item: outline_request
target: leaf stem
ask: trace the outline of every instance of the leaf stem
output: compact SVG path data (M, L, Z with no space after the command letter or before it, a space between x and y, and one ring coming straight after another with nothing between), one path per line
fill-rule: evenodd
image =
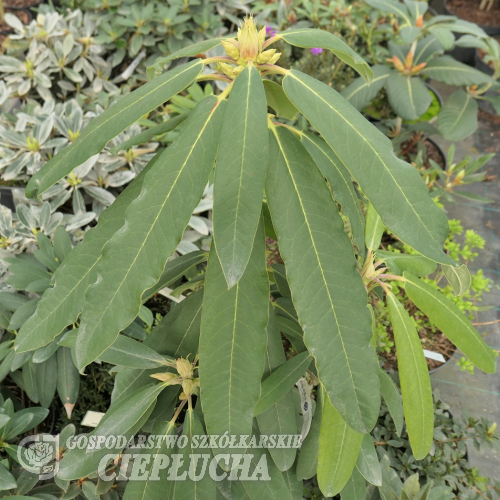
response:
M221 62L225 62L235 64L237 63L234 60L227 56L218 56L209 58L203 60L203 64L206 65Z
M203 81L209 81L214 80L223 81L229 83L233 82L232 81L232 80L224 75L218 74L203 74L196 78L197 83L198 82Z
M185 405L188 400L186 399L184 400L183 400L177 409L173 417L170 422L171 424L175 424L176 421L182 409Z

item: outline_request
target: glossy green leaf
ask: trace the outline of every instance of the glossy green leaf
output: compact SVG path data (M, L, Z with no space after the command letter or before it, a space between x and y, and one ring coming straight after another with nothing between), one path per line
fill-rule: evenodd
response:
M377 259L383 260L385 264L393 274L400 275L405 271L408 271L417 276L426 276L434 272L437 268L437 264L429 259L419 255L406 254L380 250L376 250ZM442 266L452 269L460 269L450 266Z
M376 65L372 67L374 75L373 80L369 83L361 78L357 78L342 91L341 95L354 107L359 111L360 111L370 104L371 101L375 98L385 85L390 73L390 69L384 65Z
M5 465L0 464L0 491L4 491L16 488L17 484L15 479L13 475L3 466Z
M269 166L266 183L266 191L275 229L278 235L280 251L287 269L287 275L296 309L304 332L304 341L310 353L314 356L321 381L342 415L352 427L364 432L372 428L376 421L380 404L378 382L375 376L378 366L375 354L369 343L371 336L371 317L366 305L366 292L356 267L351 244L343 228L343 221L320 172L299 140L290 132L279 127L271 136Z
M390 376L384 370L380 369L379 374L380 386L381 394L387 406L395 425L397 435L400 436L403 430L404 422L403 404L400 392L398 388Z
M357 469L354 469L352 474L345 486L340 493L341 500L366 500L366 483L365 479Z
M359 471L368 482L376 486L382 486L382 475L381 468L371 435L368 433L363 436L361 447L356 466Z
M292 385L288 391L271 406L257 417L257 421L259 429L261 435L290 435L297 434L297 428L295 412L295 402L291 391ZM270 305L270 309L269 321L267 329L267 349L265 359L264 380L263 387L266 380L286 363L286 359L282 339L276 323L276 316ZM293 448L281 448L275 447L268 450L274 462L281 471L288 471L294 463L297 449ZM295 384L296 380L291 383Z
M360 201L353 185L350 173L345 166L326 143L320 138L316 136L304 133L302 136L302 142L310 155L324 176L328 181L335 200L341 205L342 211L349 219L353 235L353 239L361 254L364 255L364 240L365 222L363 214L361 210Z
M229 97L222 130L215 174L213 218L214 230L217 236L215 244L218 256L229 288L233 287L240 279L248 263L253 246L253 242L260 219L268 153L267 135L267 106L264 88L259 72L255 67L250 65L245 68L236 79Z
M447 139L451 141L460 141L468 137L476 131L478 127L478 118L477 120L478 105L476 100L466 92L462 90L458 90L448 98L442 107L438 117L438 128L440 133Z
M455 296L461 296L465 294L469 289L471 285L471 276L469 271L466 265L462 265L459 267L447 266L443 266L443 271L448 281L452 287L454 292ZM415 275L418 275L409 269L407 270Z
M57 353L57 367L58 371L57 390L59 397L65 409L65 410L69 420L78 397L80 385L80 375L75 365L74 365L70 348L61 346Z
M70 173L73 169L101 151L109 141L145 114L151 111L191 84L201 72L204 64L198 60L178 67L156 79L147 83L123 98L113 106L92 120L79 137L68 147L64 149L48 162L30 179L26 188L26 196L33 198L40 195L59 180Z
M453 265L452 259L443 253L442 248L449 231L447 220L443 211L437 207L429 196L427 187L414 167L395 157L390 140L365 119L343 98L333 89L309 76L292 69L283 80L283 88L290 99L320 133L335 153L349 170L382 219L386 227L396 234L399 238L422 254L438 262Z
M124 214L126 209L141 191L145 175L158 159L160 155L156 155L153 159L132 183L120 194L112 205L103 212L99 219L97 227L89 230L86 234L83 242L75 247L65 259L54 274L54 287L46 290L37 306L36 312L23 324L17 336L15 346L18 352L29 351L46 345L62 332L67 325L75 322L83 306L85 292L88 286L96 280L97 274L96 269L101 257L101 250L112 234L122 227L124 223Z
M269 377L265 379L262 385L261 395L254 411L254 416L258 416L267 410L273 405L284 397L292 388L305 372L309 366L312 360L311 356L308 352L304 352L297 355L284 363L272 373Z
M413 454L417 460L423 459L428 453L433 443L434 423L434 414L431 384L427 366L419 336L411 319L396 296L389 292L387 296L388 306L394 333L395 340L405 419Z
M423 281L408 273L403 273L406 280L405 287L406 293L418 308L428 316L432 323L438 327L462 352L476 366L487 373L494 373L496 369L496 357L492 348L488 346L481 336L459 309L444 295Z
M389 102L393 110L397 115L406 120L416 120L426 112L432 101L432 97L428 89L421 79L417 77L410 77L404 76L398 73L393 73L388 77L386 88Z
M283 40L292 45L304 48L321 48L330 50L342 61L353 68L367 81L371 81L373 77L373 73L370 67L357 52L356 52L339 37L327 31L318 29L297 29L295 30L288 30L278 33L275 37Z
M488 75L470 66L460 62L448 55L444 55L430 60L425 68L422 72L428 77L439 82L454 86L464 86L485 84L493 82L492 78Z
M242 277L234 287L228 290L227 283L214 246L212 246L208 264L201 327L199 354L200 358L200 378L202 407L208 434L251 435L254 410L260 395L262 378L267 341L266 331L268 322L269 287L266 268L264 230L261 222L256 235L250 260Z
M297 108L290 102L280 85L270 80L263 80L264 87L267 101L267 105L273 109L278 117L293 120L298 112Z
M328 497L332 497L339 493L346 485L355 467L361 447L363 435L351 429L342 418L338 411L333 407L326 396L323 409L319 445L318 467L317 471L318 483L323 494Z
M154 285L160 277L167 261L178 245L194 209L201 197L214 163L225 102L210 95L200 102L187 119L182 136L162 153L154 167L145 175L141 196L132 202L125 213L127 223L122 230L114 234L103 250L103 255L98 268L100 279L87 290L76 349L78 368L82 368L100 356L113 342L121 331L135 319L140 308L143 292Z

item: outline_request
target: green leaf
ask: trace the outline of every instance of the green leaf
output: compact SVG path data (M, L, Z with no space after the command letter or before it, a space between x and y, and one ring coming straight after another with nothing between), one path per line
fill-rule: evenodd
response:
M55 232L53 241L54 247L55 255L59 264L63 262L72 249L71 237L60 225Z
M17 484L15 479L13 475L3 466L5 465L0 464L0 491L4 491L12 489L17 488Z
M285 263L294 304L304 331L304 342L315 359L320 378L328 394L350 426L363 432L371 429L377 420L380 402L378 384L375 375L378 366L375 354L369 343L372 334L370 313L366 307L366 292L356 267L351 244L343 228L343 222L322 176L302 144L289 131L279 127L271 138L266 190L274 226L277 232L281 254Z
M375 251L379 248L381 241L385 228L381 218L377 212L374 208L372 204L369 204L367 210L366 218L365 239L365 244L367 248L371 251Z
M345 166L326 143L321 138L305 133L302 136L302 143L324 176L329 182L334 198L342 206L342 211L349 219L353 235L353 239L361 254L364 255L364 241L365 221L361 208L359 199L352 182L350 173Z
M273 109L278 117L290 120L294 119L298 111L296 107L290 102L280 85L270 80L263 80L264 87L267 101L267 105Z
M70 418L78 397L80 385L80 377L77 369L73 362L72 354L70 348L61 346L57 353L57 367L58 371L57 390L59 397L65 409L68 419Z
M7 441L12 439L34 428L44 421L49 414L49 410L41 407L37 407L33 408L26 408L16 412L8 423L4 428L2 434L2 440Z
M452 286L455 296L461 296L465 294L469 289L471 285L471 276L469 271L466 265L462 265L459 267L445 266L443 266L443 271L450 285ZM411 274L417 275L411 271L411 268L406 270L413 273Z
M432 102L432 98L427 87L419 77L407 77L395 72L388 78L386 88L389 102L393 110L397 115L406 120L416 120L426 112Z
M54 249L48 237L43 233L40 230L37 234L37 241L39 249L33 251L33 254L37 260L51 271L54 272L57 268L59 264L56 259Z
M250 260L242 277L234 287L228 290L226 280L214 246L212 245L207 270L200 339L200 378L202 407L208 434L251 435L254 409L259 399L267 341L266 331L269 317L269 287L266 268L265 251L265 240L262 222L257 231Z
M292 435L297 434L297 428L294 397L290 386L290 390L266 411L260 414L257 418L258 427L261 435ZM276 316L270 305L270 310L269 321L267 329L267 345L266 360L264 372L264 379L268 380L269 376L277 372L286 362L286 358L281 336L276 323ZM274 462L281 471L287 471L293 466L295 459L297 450L294 448L281 448L275 447L268 450Z
M376 486L382 486L382 473L379 461L371 435L368 433L363 436L361 447L356 466L359 471L368 482Z
M395 14L401 18L407 24L412 25L410 14L406 5L402 4L401 2L390 0L366 0L366 3L372 7L382 12L391 13Z
M419 309L427 315L433 324L437 326L449 339L452 343L456 345L469 360L479 368L487 373L494 373L496 369L496 358L493 349L487 345L481 336L459 309L445 296L423 281L408 273L404 273L405 282L405 289L409 297Z
M363 58L340 38L327 31L318 29L297 29L295 30L288 30L277 34L274 38L282 39L292 45L304 48L321 48L330 50L342 61L356 70L368 83L373 79L373 73L370 67Z
M426 276L434 272L437 268L437 264L431 260L419 255L415 255L391 252L389 251L377 250L376 253L378 259L383 260L393 274L400 275L405 271L408 271L417 276ZM442 266L451 269L460 269L450 266Z
M427 187L414 167L395 157L390 140L367 121L346 101L333 89L309 76L292 69L283 80L283 88L290 99L320 133L335 153L349 170L382 219L386 227L397 235L404 242L426 256L438 262L453 265L454 261L442 252L442 247L448 235L449 229L445 214L430 198Z
M144 344L123 335L119 335L116 339L99 357L100 360L114 365L140 369L147 369L167 366L165 358L149 347Z
M423 459L428 453L433 443L434 423L434 413L431 384L427 366L419 336L411 319L396 296L389 292L387 299L396 345L398 365L403 401L404 412L409 438L413 454L417 460Z
M378 375L379 373L380 386L381 394L387 406L395 425L397 435L400 436L403 430L404 422L404 416L402 399L398 388L392 379L384 370L380 369Z
M17 335L15 347L18 352L29 351L43 346L49 343L64 330L67 325L75 322L83 306L85 292L89 284L94 283L97 277L97 265L100 261L102 248L112 234L123 226L125 210L141 191L145 175L158 159L160 155L156 155L134 181L120 194L112 205L103 212L99 219L97 227L88 231L82 243L76 246L65 259L54 274L54 287L46 290L38 304L35 314L26 320Z
M270 376L266 378L262 384L261 395L254 411L254 416L257 416L266 411L277 402L281 400L294 386L308 368L312 360L311 355L307 352L303 352L292 358L284 363L278 368L272 372Z
M31 401L35 403L39 403L38 386L36 376L35 368L37 365L33 364L30 359L22 368L22 379L24 383L24 389L28 397Z
M87 289L76 350L79 370L97 358L111 345L121 331L135 319L140 308L143 292L154 285L160 277L167 261L178 245L195 207L200 200L212 169L216 153L224 105L214 96L209 96L200 102L187 119L182 136L164 151L152 169L145 176L140 197L130 204L125 214L126 224L122 230L114 234L103 250L103 255L98 269L101 279Z
M358 433L348 426L334 406L333 407L326 396L323 409L319 445L319 451L317 475L319 487L324 495L328 497L332 497L339 493L346 485L355 467L361 447L363 438L363 434Z
M299 323L283 316L277 315L277 325L281 332L288 336L291 336L300 340L303 340L303 335L304 337L303 331Z
M365 479L357 469L354 469L352 474L345 486L340 493L341 500L366 500L366 483Z
M156 79L145 84L138 89L124 97L116 104L92 120L79 137L68 147L64 149L50 160L30 179L26 188L26 197L34 198L40 195L59 180L70 173L73 169L101 151L109 141L145 114L151 111L194 82L203 69L203 63L198 60L175 68Z
M216 249L229 288L233 287L240 279L249 260L261 213L268 153L267 106L264 88L259 72L254 66L250 65L245 68L236 79L230 94L222 127L219 150L215 172L213 219Z
M430 60L425 68L422 72L428 77L439 82L454 86L464 86L485 84L494 82L494 80L488 75L472 67L462 63L447 55L444 55Z
M372 67L374 75L373 80L369 83L362 78L356 78L342 91L341 95L353 106L359 111L360 111L370 104L371 101L375 98L385 85L391 71L386 65L376 65Z
M117 154L121 151L126 151L134 146L146 143L154 137L162 135L173 130L188 117L188 113L183 113L157 125L147 129L140 133L121 143L115 147L110 149L111 154Z
M460 141L468 137L476 131L478 127L477 113L478 111L478 105L476 100L466 92L462 90L458 90L448 98L442 107L438 117L438 128L440 133L447 139L453 141Z
M56 391L57 383L57 359L55 354L43 363L33 364L36 379L38 396L41 406L45 408L49 408L51 404Z
M0 306L4 307L8 311L12 311L12 312L16 311L19 307L25 304L31 300L27 296L16 293L9 292L5 291L0 291Z
M303 493L304 489L302 480L297 478L295 467L291 467L291 468L283 472L283 476L286 484L290 493L291 499L289 500L303 500Z
M140 428L153 409L159 393L165 388L164 384L151 385L152 384L136 391L116 405L112 405L95 430L89 434L89 438L95 436L97 441L99 436L125 436L130 439ZM107 455L118 455L123 447L117 446L110 448L96 445L95 449L75 448L66 453L60 463L59 478L68 480L81 478L96 472L102 458Z

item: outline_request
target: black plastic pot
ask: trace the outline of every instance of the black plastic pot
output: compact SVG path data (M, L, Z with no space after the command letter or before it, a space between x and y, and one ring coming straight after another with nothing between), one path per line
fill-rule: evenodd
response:
M475 68L489 75L493 75L494 71L489 65L485 63L481 57L480 57L478 49L476 49L475 54Z
M0 203L8 208L12 211L15 211L14 197L13 196L12 188L3 186L0 186Z

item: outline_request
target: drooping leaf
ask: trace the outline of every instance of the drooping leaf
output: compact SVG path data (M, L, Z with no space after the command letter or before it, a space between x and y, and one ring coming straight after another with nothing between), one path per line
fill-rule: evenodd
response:
M356 70L366 81L370 82L373 77L373 73L370 67L363 58L340 38L327 31L318 29L298 29L294 30L288 30L278 33L275 37L283 40L292 45L304 48L321 48L330 50L342 61Z
M126 224L123 230L116 233L106 245L98 269L102 278L87 290L76 349L79 370L100 356L113 342L119 333L135 319L140 308L143 292L154 285L160 277L167 261L179 243L195 207L201 198L214 162L225 101L220 101L214 96L208 96L200 102L187 119L182 136L162 153L154 167L145 175L141 196L131 203L125 214Z
M58 371L56 354L54 354L45 362L37 364L33 364L37 386L37 392L41 406L45 408L49 408L51 404L57 388Z
M290 132L279 127L271 136L269 166L266 183L266 191L273 221L278 237L281 254L285 263L294 304L304 331L304 340L310 353L314 356L321 381L341 414L352 427L364 432L372 428L377 418L380 404L378 382L375 376L377 368L376 356L369 343L371 336L371 319L366 304L366 292L356 268L351 244L343 228L343 222L321 174L303 146Z
M217 236L216 249L229 288L233 287L241 277L249 260L255 235L259 222L262 206L268 149L267 138L267 106L264 88L259 71L251 64L245 68L236 79L230 94L223 123L215 173L213 218L214 230Z
M454 344L479 368L487 373L494 373L496 369L496 358L493 349L487 345L481 336L459 309L445 296L423 281L408 273L403 273L406 280L405 287L406 293L419 309L427 315L433 324L437 326L450 340Z
M364 239L365 223L363 214L361 210L359 199L353 185L350 173L345 166L326 143L322 139L312 135L304 133L302 136L302 142L313 160L329 183L335 200L341 205L342 211L349 219L353 235L353 239L361 254L364 255Z
M201 327L199 354L200 358L200 379L202 407L208 434L251 435L253 415L260 393L267 339L266 331L268 320L269 287L266 269L264 232L262 222L258 228L249 262L243 275L237 284L229 290L214 246L212 246L208 264Z
M485 84L489 83L493 83L492 78L488 75L470 66L460 62L448 55L444 55L433 59L428 62L423 72L428 77L443 83L454 86L464 86Z
M370 104L371 101L375 98L385 85L390 73L390 69L384 65L376 65L372 67L374 76L373 80L369 83L360 77L356 79L342 91L341 95L353 106L359 111L360 111Z
M70 348L64 347L60 347L57 353L57 367L58 371L57 390L59 397L65 409L65 410L69 420L78 397L80 385L80 378L79 373L75 365L74 365Z
M295 117L298 111L292 103L288 99L280 85L270 80L263 80L267 102L267 105L275 111L278 117L293 120Z
M77 139L48 162L30 179L26 188L26 196L33 198L40 195L59 180L70 173L74 168L82 164L92 156L100 152L109 141L145 114L151 111L191 84L201 72L204 64L198 60L178 67L156 79L147 83L138 89L124 97L116 104L98 116L88 125Z
M368 482L376 486L382 486L382 474L380 465L373 441L371 435L368 433L363 436L361 447L356 466L359 471Z
M376 250L377 259L383 260L392 273L400 276L404 271L408 271L417 276L426 276L434 272L437 268L437 264L429 259L419 255L406 254L380 250ZM447 268L454 269L460 269L450 266L446 266Z
M0 491L4 491L16 488L17 484L15 479L13 475L3 466L5 465L0 464Z
M471 285L471 276L469 271L466 265L462 265L459 267L448 266L444 265L443 267L443 271L448 281L452 287L454 292L455 296L462 296L467 292ZM413 273L411 274L418 275L409 269L406 270Z
M477 101L470 95L462 90L458 90L446 100L438 116L438 128L441 134L447 139L453 141L460 141L468 137L476 131L478 127L478 122L477 118L478 106Z
M345 487L355 467L360 450L363 438L363 434L358 433L348 426L334 406L333 407L326 396L323 409L319 445L319 452L317 473L319 486L323 494L328 497L333 497Z
M366 483L365 479L355 467L351 476L345 486L340 493L341 500L366 500Z
M380 369L379 374L380 386L381 394L387 406L395 425L397 435L400 436L403 430L404 420L404 416L402 400L400 393L396 385L392 379L384 370Z
M29 351L46 345L62 332L67 325L75 322L83 306L85 292L89 284L93 283L97 276L96 268L101 258L101 251L104 245L113 233L123 226L125 210L141 191L145 175L158 159L160 155L156 155L139 175L118 197L113 204L102 213L97 227L88 231L83 242L75 247L65 259L54 275L54 287L46 290L37 306L36 312L23 324L16 338L15 346L18 352Z
M417 460L423 459L428 453L433 443L434 423L434 413L431 384L427 366L419 336L410 317L396 296L389 292L387 296L388 306L394 333L395 340L405 419L413 454Z
M452 259L443 253L442 248L449 231L447 220L443 211L437 207L429 196L427 187L414 167L395 157L390 141L382 133L366 120L346 101L335 90L311 77L292 69L283 80L283 87L288 97L322 135L332 149L349 170L379 214L386 227L396 234L400 239L424 255L438 262L454 265Z
M397 115L406 120L416 120L426 112L432 101L432 97L428 89L420 78L416 77L410 77L404 76L398 73L394 73L388 78L386 88L389 102L393 110Z

